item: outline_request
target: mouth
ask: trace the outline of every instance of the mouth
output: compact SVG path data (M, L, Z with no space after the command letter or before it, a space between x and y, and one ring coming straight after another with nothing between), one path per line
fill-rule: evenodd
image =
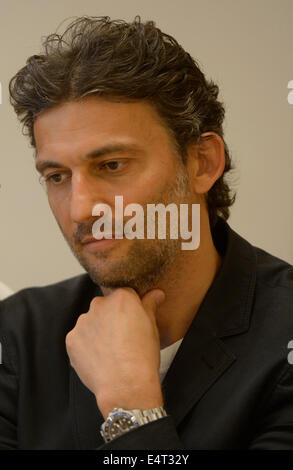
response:
M103 238L99 240L94 237L90 236L83 239L81 243L83 247L90 251L95 251L105 247L109 245L112 245L116 243L120 240L126 239L124 238L126 237L115 238L115 234L111 234L111 238Z

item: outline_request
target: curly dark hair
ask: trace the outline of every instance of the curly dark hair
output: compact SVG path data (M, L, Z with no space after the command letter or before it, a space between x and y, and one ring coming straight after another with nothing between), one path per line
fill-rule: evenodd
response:
M198 64L178 43L173 37L161 31L152 20L142 23L139 15L130 23L123 20L112 20L107 16L84 16L76 19L70 24L62 35L54 33L45 38L42 44L44 49L40 55L33 55L28 58L24 67L19 70L9 83L10 102L23 125L22 133L29 136L31 146L36 148L33 127L35 117L45 110L70 100L79 100L89 95L108 95L147 100L153 105L172 138L177 151L185 164L187 145L193 142L199 143L201 134L208 131L217 133L224 141L225 154L225 167L223 173L205 196L209 215L210 224L213 228L219 216L227 220L230 214L229 207L235 202L235 194L231 197L231 190L224 177L227 172L234 169L226 142L223 137L222 125L225 113L224 105L218 99L219 87L212 81L207 81Z

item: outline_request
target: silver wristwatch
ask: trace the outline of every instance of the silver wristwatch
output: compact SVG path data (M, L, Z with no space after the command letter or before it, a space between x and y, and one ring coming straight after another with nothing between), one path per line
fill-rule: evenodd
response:
M101 426L100 432L106 443L134 428L166 416L167 416L166 410L161 406L159 407L145 410L135 409L131 410L127 410L120 408L114 408L112 412L110 412L107 419Z

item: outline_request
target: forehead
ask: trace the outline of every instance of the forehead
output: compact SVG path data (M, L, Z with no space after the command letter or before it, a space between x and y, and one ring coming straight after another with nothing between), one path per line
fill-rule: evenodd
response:
M34 132L36 143L37 153L57 149L61 151L77 146L104 144L107 139L115 137L139 140L142 144L151 142L168 140L168 132L161 119L153 106L145 100L128 100L112 97L103 98L91 96L78 101L68 101L50 109L46 110L36 117L34 124Z

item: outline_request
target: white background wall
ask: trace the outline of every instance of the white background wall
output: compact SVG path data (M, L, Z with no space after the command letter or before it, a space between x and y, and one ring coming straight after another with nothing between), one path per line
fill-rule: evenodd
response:
M237 168L232 180L238 195L228 222L232 228L252 243L293 264L293 106L288 103L288 82L293 79L293 0L181 0L117 0L113 1L105 0L0 0L0 80L3 89L0 110L0 279L16 290L28 286L52 283L77 274L83 271L69 250L49 209L45 195L39 184L33 161L33 153L26 138L21 135L21 127L8 100L8 81L25 63L27 57L40 52L41 37L53 33L63 20L68 19L57 31L63 30L75 16L89 15L94 16L107 15L114 19L132 20L137 13L145 20L154 20L159 28L175 37L178 41L200 64L208 78L212 78L219 84L222 98L226 104L226 140Z

